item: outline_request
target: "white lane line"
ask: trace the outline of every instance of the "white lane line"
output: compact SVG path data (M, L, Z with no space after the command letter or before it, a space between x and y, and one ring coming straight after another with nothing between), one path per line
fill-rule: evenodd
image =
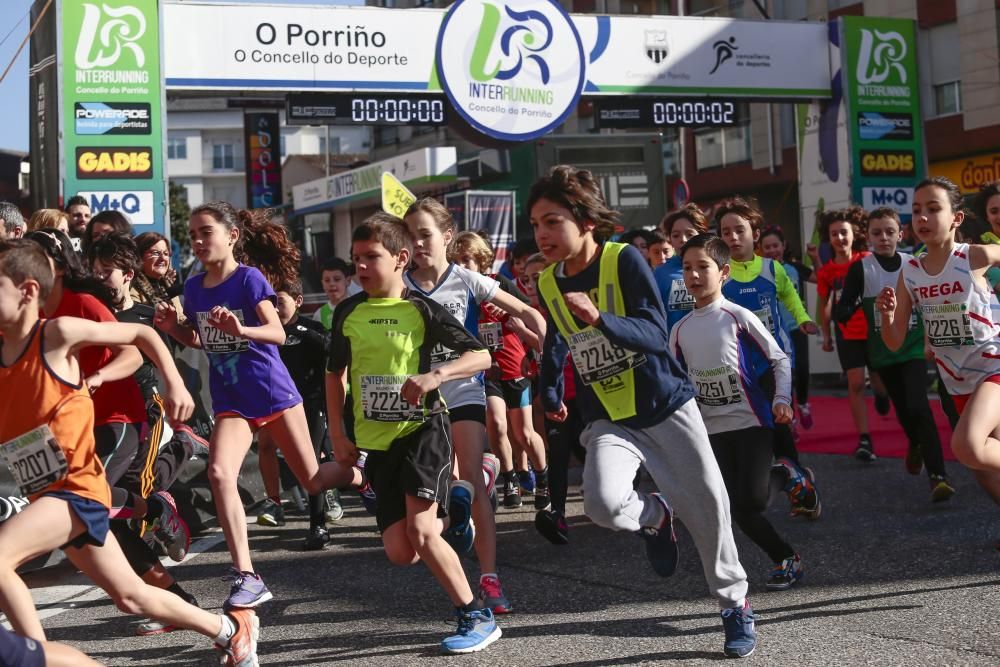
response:
M73 609L79 604L98 600L108 597L106 593L92 583L86 576L79 572L75 572L69 576L62 578L65 583L54 585L47 585L31 589L32 597L41 621ZM224 541L224 536L219 528L214 532L192 542L188 554L180 563L174 563L165 557L161 559L162 563L170 568L181 566ZM4 614L0 614L1 624L8 630L12 629Z

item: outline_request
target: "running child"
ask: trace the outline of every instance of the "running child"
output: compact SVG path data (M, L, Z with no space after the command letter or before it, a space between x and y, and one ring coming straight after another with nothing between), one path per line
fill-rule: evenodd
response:
M276 295L262 271L243 263L252 256L266 268L277 285L297 277L298 252L284 229L224 202L211 202L193 209L189 223L192 248L206 270L185 282L184 314L188 322L179 324L177 311L168 303L157 304L156 325L184 345L204 349L211 365L210 387L215 418L210 450L209 477L218 514L233 564L230 574L232 586L225 608L253 608L273 597L261 577L254 572L250 556L244 508L236 485L239 471L256 431L274 439L290 468L308 494L319 494L327 488L361 485L361 470L334 462L317 465L301 397L280 358L277 347L287 339L275 307Z
M646 254L650 267L654 270L665 263L674 254L673 248L665 234L660 229L654 229L647 232L648 238L648 242Z
M339 257L333 257L323 263L321 273L321 284L328 301L319 308L313 315L313 319L322 324L325 329L330 330L332 324L333 314L337 305L346 298L361 291L354 284L351 279L353 272L349 263Z
M302 397L311 440L318 463L322 452L332 461L333 457L326 440L324 374L327 358L328 335L323 323L299 315L298 310L303 300L301 283L297 279L279 287L276 296L276 309L285 333L285 342L279 348L280 357ZM277 447L273 439L262 433L258 441L258 458L262 478L268 498L258 512L257 524L275 526L285 525L280 493L280 472ZM308 496L310 525L308 535L303 546L304 550L321 550L331 541L326 525L327 521L334 522L343 517L343 510L333 490Z
M792 344L792 353L789 357L793 366L793 386L800 425L808 431L814 424L808 399L810 378L809 367L809 347L808 334L804 333L784 303L778 303L782 328L787 334ZM761 255L781 264L796 290L801 302L805 304L804 281L801 271L791 262L786 262L787 243L780 227L772 225L763 230L760 237Z
M818 317L823 338L822 349L828 352L835 350L833 340L830 334L832 315L840 300L845 278L851 265L867 255L866 214L859 206L850 209L825 211L819 215L820 237L828 239L834 256L817 270ZM853 456L859 460L869 462L876 460L873 443L869 432L867 406L864 396L868 330L863 311L859 310L844 324L838 322L834 330L838 360L848 382L848 397L852 418L859 434L859 440ZM876 408L879 414L888 414L889 402L883 391L876 390ZM879 384L873 376L873 385Z
M867 324L867 357L869 366L878 373L894 406L897 418L908 439L908 449L905 459L905 467L910 474L917 475L926 467L931 489L931 502L939 502L949 499L956 491L947 481L939 434L927 396L927 370L924 327L916 311L912 313L902 346L896 351L888 350L881 336L881 319L874 309L876 299L885 287L894 287L897 283L902 264L911 260L912 256L896 252L896 246L901 236L898 212L891 208L878 208L870 213L867 222L867 233L872 253L851 265L845 278L840 298L834 316L838 323L847 323L859 307L863 310Z
M1000 503L1000 350L1000 327L996 324L1000 309L996 299L985 283L984 274L989 266L1000 266L1000 246L959 244L955 242L955 232L964 219L961 192L955 184L942 176L921 181L915 188L912 225L919 241L928 247L926 255L904 261L895 289L885 286L878 295L876 307L881 316L881 337L890 350L899 350L906 341L912 312L919 308L935 362L960 414L959 420L951 438L951 448L958 461L973 471L979 483L995 502Z
M755 251L764 222L763 214L755 204L739 196L721 203L714 213L720 236L730 249L730 273L722 291L724 298L753 312L760 320L788 357L792 358L794 351L790 339L781 326L779 305L784 305L804 333L814 335L819 331L803 307L797 291L779 262L756 255ZM774 426L774 451L777 476L784 480L784 490L789 499L792 515L815 519L819 517L821 506L812 471L801 465L790 425L777 422Z
M800 557L778 533L763 514L767 506L775 423L788 423L792 420L790 362L773 337L754 313L725 299L721 288L729 273L729 249L716 235L698 235L681 249L686 287L696 300L696 307L671 330L669 348L695 385L697 402L709 434L709 439L728 491L733 520L768 556L775 565L767 576L766 585L769 590L787 590L804 574ZM760 383L766 373L772 375L775 389L772 397Z
M687 241L699 234L708 232L708 220L702 211L692 202L679 209L666 215L660 224L660 228L667 237L674 251L673 256L654 270L654 276L666 313L668 330L693 309L695 301L688 292L684 284L681 259L679 251Z
M111 493L95 449L93 403L76 353L89 346L135 345L155 363L163 378L165 408L169 418L182 420L190 416L194 405L171 359L169 351L153 329L142 325L93 321L71 317L42 320L40 310L54 283L48 256L33 241L0 242L0 386L19 388L7 394L0 407L0 453L30 504L0 526L0 605L17 634L40 642L46 639L29 590L16 572L18 565L61 546L69 560L108 593L122 612L149 616L162 622L198 632L210 638L225 652L225 664L246 667L257 664L258 619L252 610L218 615L199 609L174 594L145 583L131 570L108 524Z
M515 459L526 454L536 474L534 505L537 511L549 507L548 471L544 441L533 428L530 381L524 374L526 352L522 337L533 348L541 347L537 336L525 327L522 322L488 303L480 305L479 338L491 353L493 364L486 375L487 429L490 442L499 459L499 473L503 481L504 505L511 508L522 506L518 488L518 473L528 470L526 465L515 473ZM501 276L488 274L487 269L493 265L493 252L487 241L476 232L460 232L449 247L449 259L473 273L480 273L496 280L507 294L522 298L512 282Z
M544 339L545 321L532 307L500 289L497 281L449 262L447 248L456 233L451 215L441 203L431 198L421 198L410 206L404 218L412 236L414 268L403 275L408 287L444 306L474 336L478 335L479 305L491 303L510 315L520 318L539 340ZM455 522L446 535L460 551L467 549L460 539L466 534L463 520L469 508L476 527L474 544L481 571L479 595L495 613L507 613L513 607L504 595L497 572L495 518L483 477L483 455L486 450L486 396L482 375L449 382L442 386L441 393L448 410L458 469L458 478L472 485L472 498L466 498L464 486L455 487L449 508ZM452 359L456 354L443 345L433 351L431 360L433 369Z
M358 461L360 448L368 452L364 470L377 498L376 518L386 554L394 565L411 565L422 559L452 601L458 617L458 631L441 642L442 650L451 654L480 651L502 635L491 610L474 597L458 555L443 538L439 510L446 510L453 457L448 416L439 391L447 381L472 376L489 368L490 358L482 344L439 304L404 285L403 273L410 260L410 232L401 220L380 211L364 221L352 234L353 260L364 292L344 301L335 312L326 377L327 404L331 437L338 461ZM355 439L350 439L343 428L343 408L348 377L354 390ZM431 351L436 345L455 351L453 360L432 366ZM468 483L456 482L469 491ZM481 486L481 467L477 466Z
M649 267L638 251L628 245L602 241L611 236L619 214L609 208L591 172L564 165L555 167L532 187L528 201L531 223L540 249L552 263L539 278L539 292L549 313L542 368L543 399L550 419L563 421L568 413L562 399L562 373L568 351L572 356L578 401L587 424L581 439L587 451L584 473L586 514L599 526L642 534L652 566L659 576L673 575L679 555L672 525L674 513L661 493L648 494L634 490L632 482L640 465L644 465L661 491L668 494L696 544L709 587L719 604L725 633L724 654L743 658L754 651L757 640L752 609L746 597L747 582L733 538L728 495L688 378L667 349L668 335L663 307Z

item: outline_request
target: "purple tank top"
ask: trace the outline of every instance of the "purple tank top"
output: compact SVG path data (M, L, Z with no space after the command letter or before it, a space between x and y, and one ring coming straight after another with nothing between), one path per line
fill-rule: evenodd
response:
M189 321L196 326L210 364L210 388L214 413L233 412L249 419L265 417L303 402L280 357L277 346L230 336L207 323L208 313L216 306L225 306L246 326L261 326L256 310L258 304L265 300L276 302L275 293L261 272L256 268L240 265L234 273L219 285L208 288L203 286L205 274L196 275L187 280L184 287L184 312Z

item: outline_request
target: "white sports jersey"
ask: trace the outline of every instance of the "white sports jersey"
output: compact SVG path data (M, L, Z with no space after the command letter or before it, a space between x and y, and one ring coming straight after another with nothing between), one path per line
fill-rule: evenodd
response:
M444 306L472 335L478 337L478 325L480 305L493 299L499 286L497 281L481 274L475 273L455 264L451 264L436 286L428 292L423 290L414 282L409 271L403 275L406 286ZM471 378L447 381L439 388L446 405L450 408L471 404L486 405L485 390L482 376L478 375ZM431 356L432 369L459 357L457 353L438 344L432 349Z
M919 260L912 258L902 264L902 273L905 287L910 295L915 308L919 307L924 323L927 339L932 348L943 379L950 393L958 395L970 395L984 379L1000 373L1000 327L997 323L1000 307L993 293L979 281L973 280L969 262L969 244L958 244L940 273L934 276L928 275Z
M696 398L709 434L713 434L760 426L774 428L772 403L791 404L791 368L789 360L773 337L753 312L725 299L720 299L704 307L695 309L679 321L671 330L669 348L688 373L697 393ZM761 377L773 369L776 390L773 402L761 387Z

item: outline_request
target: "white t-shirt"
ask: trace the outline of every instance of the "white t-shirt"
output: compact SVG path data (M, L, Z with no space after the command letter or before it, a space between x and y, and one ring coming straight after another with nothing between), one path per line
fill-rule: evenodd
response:
M407 287L433 300L443 306L474 336L478 337L479 310L481 305L493 299L499 286L497 281L481 274L475 273L455 264L450 264L438 284L428 291L421 289L414 281L409 271L403 276ZM482 374L471 378L447 381L439 389L449 409L471 404L485 405L485 391ZM431 351L432 368L436 368L458 357L458 353L439 345Z
M709 433L713 434L760 426L774 428L772 404L791 404L791 364L774 338L753 312L725 299L720 299L702 308L695 308L671 329L669 349L687 371L696 391L696 400ZM776 391L773 403L760 386L760 379L769 368L774 370Z

